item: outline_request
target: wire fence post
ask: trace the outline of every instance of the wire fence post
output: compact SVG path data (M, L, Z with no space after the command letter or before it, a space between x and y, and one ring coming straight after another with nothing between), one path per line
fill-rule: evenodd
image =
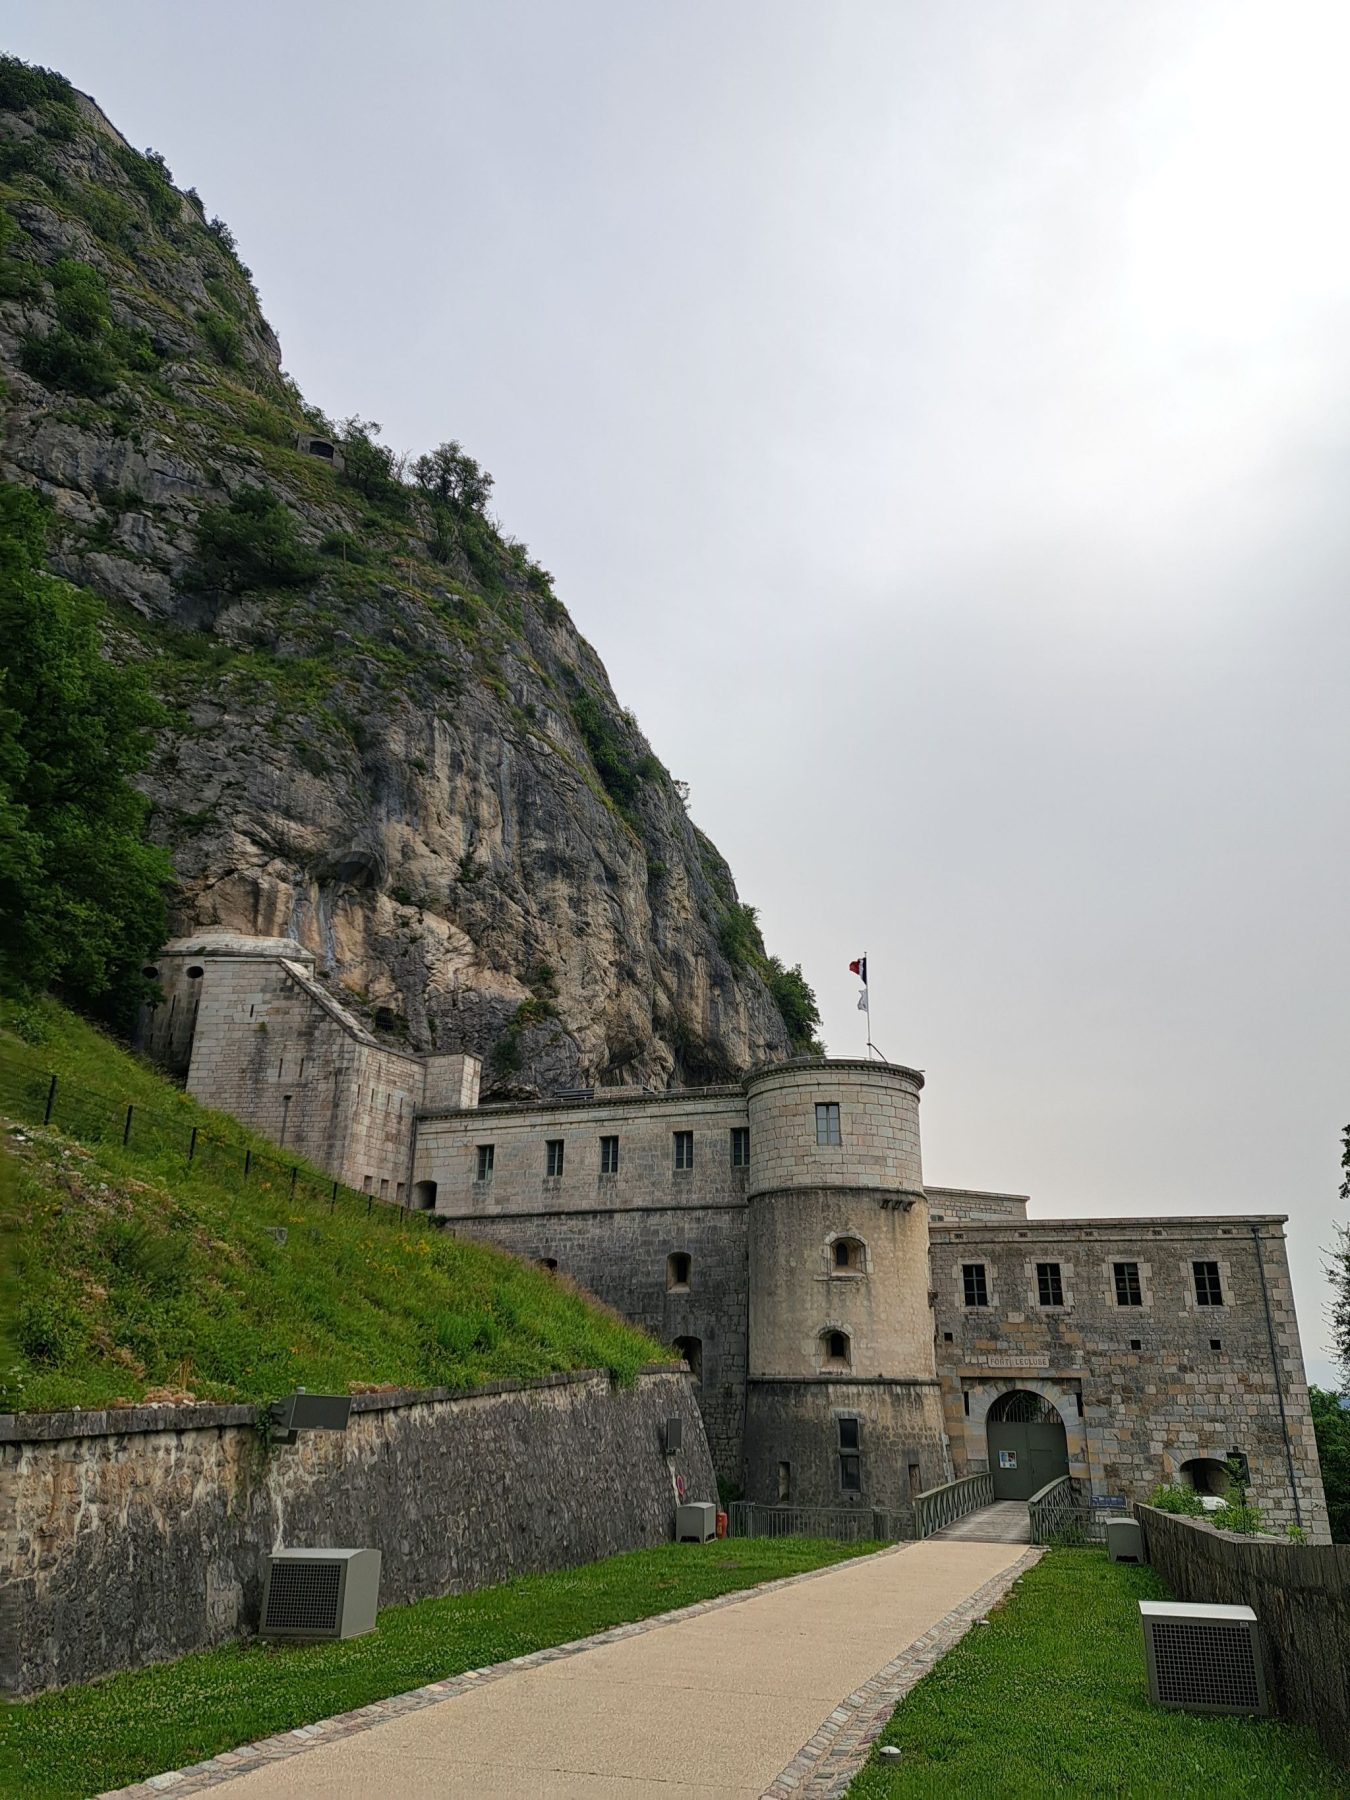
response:
M367 1192L367 1211L366 1215L369 1219L371 1215L373 1197L371 1193Z
M249 1176L252 1160L252 1155L251 1148L246 1148L243 1173L245 1178Z
M290 1173L290 1197L292 1201L294 1200L297 1175L298 1171L296 1165L292 1165Z
M187 1160L191 1163L195 1158L198 1134L198 1127L194 1125L191 1130L191 1133Z
M57 1074L51 1074L46 1100L43 1122L45 1126L50 1124L57 1087Z
M131 1134L134 1106L128 1103L126 1110L122 1138L123 1147L127 1146Z
M330 1214L334 1211L336 1202L338 1187L336 1179L332 1184L330 1199Z

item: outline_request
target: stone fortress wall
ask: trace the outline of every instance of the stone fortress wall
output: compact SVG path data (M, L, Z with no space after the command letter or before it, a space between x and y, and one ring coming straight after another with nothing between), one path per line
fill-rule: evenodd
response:
M1069 1469L1095 1494L1142 1498L1188 1463L1242 1449L1252 1469L1252 1495L1276 1524L1300 1522L1314 1543L1328 1536L1280 1217L1030 1221L1025 1197L923 1184L917 1072L879 1063L809 1060L757 1071L734 1085L659 1093L621 1089L524 1105L478 1105L478 1066L471 1057L411 1057L383 1048L314 980L312 960L293 941L196 937L169 946L159 964L167 1000L143 1025L145 1047L185 1074L192 1091L380 1197L431 1209L452 1228L548 1264L681 1351L691 1364L718 1474L757 1501L907 1510L914 1493L988 1464L987 1415L1003 1396L1020 1389L1051 1403L1064 1423ZM1195 1261L1217 1264L1220 1304L1199 1307ZM1140 1306L1117 1305L1114 1263L1135 1264ZM1055 1265L1062 1301L1041 1305L1037 1264ZM964 1268L979 1264L986 1298L968 1305Z

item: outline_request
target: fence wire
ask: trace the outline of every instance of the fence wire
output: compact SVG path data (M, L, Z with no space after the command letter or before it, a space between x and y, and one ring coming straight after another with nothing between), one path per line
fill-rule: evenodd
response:
M227 1189L246 1190L263 1202L264 1214L274 1202L278 1226L284 1223L286 1207L295 1205L313 1212L355 1214L405 1230L411 1218L414 1228L441 1229L434 1215L381 1200L324 1175L307 1164L262 1147L241 1128L233 1135L186 1104L181 1114L23 1064L0 1053L0 1110L17 1124L50 1128L84 1145L154 1157L171 1172L176 1161L185 1176L208 1176Z

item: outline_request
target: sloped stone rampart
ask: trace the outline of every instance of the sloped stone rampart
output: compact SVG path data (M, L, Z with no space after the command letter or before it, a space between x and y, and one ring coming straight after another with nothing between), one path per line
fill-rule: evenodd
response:
M692 1499L714 1499L716 1488L705 1436L687 1372L656 1365L625 1390L595 1371L496 1385L457 1396L438 1390L357 1396L346 1433L303 1432L295 1445L267 1445L253 1408L192 1405L0 1418L0 1501L5 1513L5 1552L0 1575L0 1684L13 1693L34 1693L248 1636L257 1629L265 1555L276 1547L376 1545L382 1552L381 1606L485 1586L518 1575L573 1566L671 1538L678 1477ZM683 1448L667 1458L662 1427L671 1416L683 1421Z
M1176 1598L1185 1602L1248 1605L1258 1616L1268 1679L1280 1715L1313 1727L1330 1753L1350 1765L1350 1545L1308 1545L1237 1536L1202 1522L1139 1504L1135 1509L1145 1533L1149 1558Z

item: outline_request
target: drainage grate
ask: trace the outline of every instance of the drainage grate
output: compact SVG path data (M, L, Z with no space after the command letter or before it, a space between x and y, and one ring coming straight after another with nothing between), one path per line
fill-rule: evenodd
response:
M339 1607L343 1570L339 1561L277 1560L272 1563L267 1599L267 1608L262 1628L266 1632L295 1632L314 1635L336 1635L339 1623Z

